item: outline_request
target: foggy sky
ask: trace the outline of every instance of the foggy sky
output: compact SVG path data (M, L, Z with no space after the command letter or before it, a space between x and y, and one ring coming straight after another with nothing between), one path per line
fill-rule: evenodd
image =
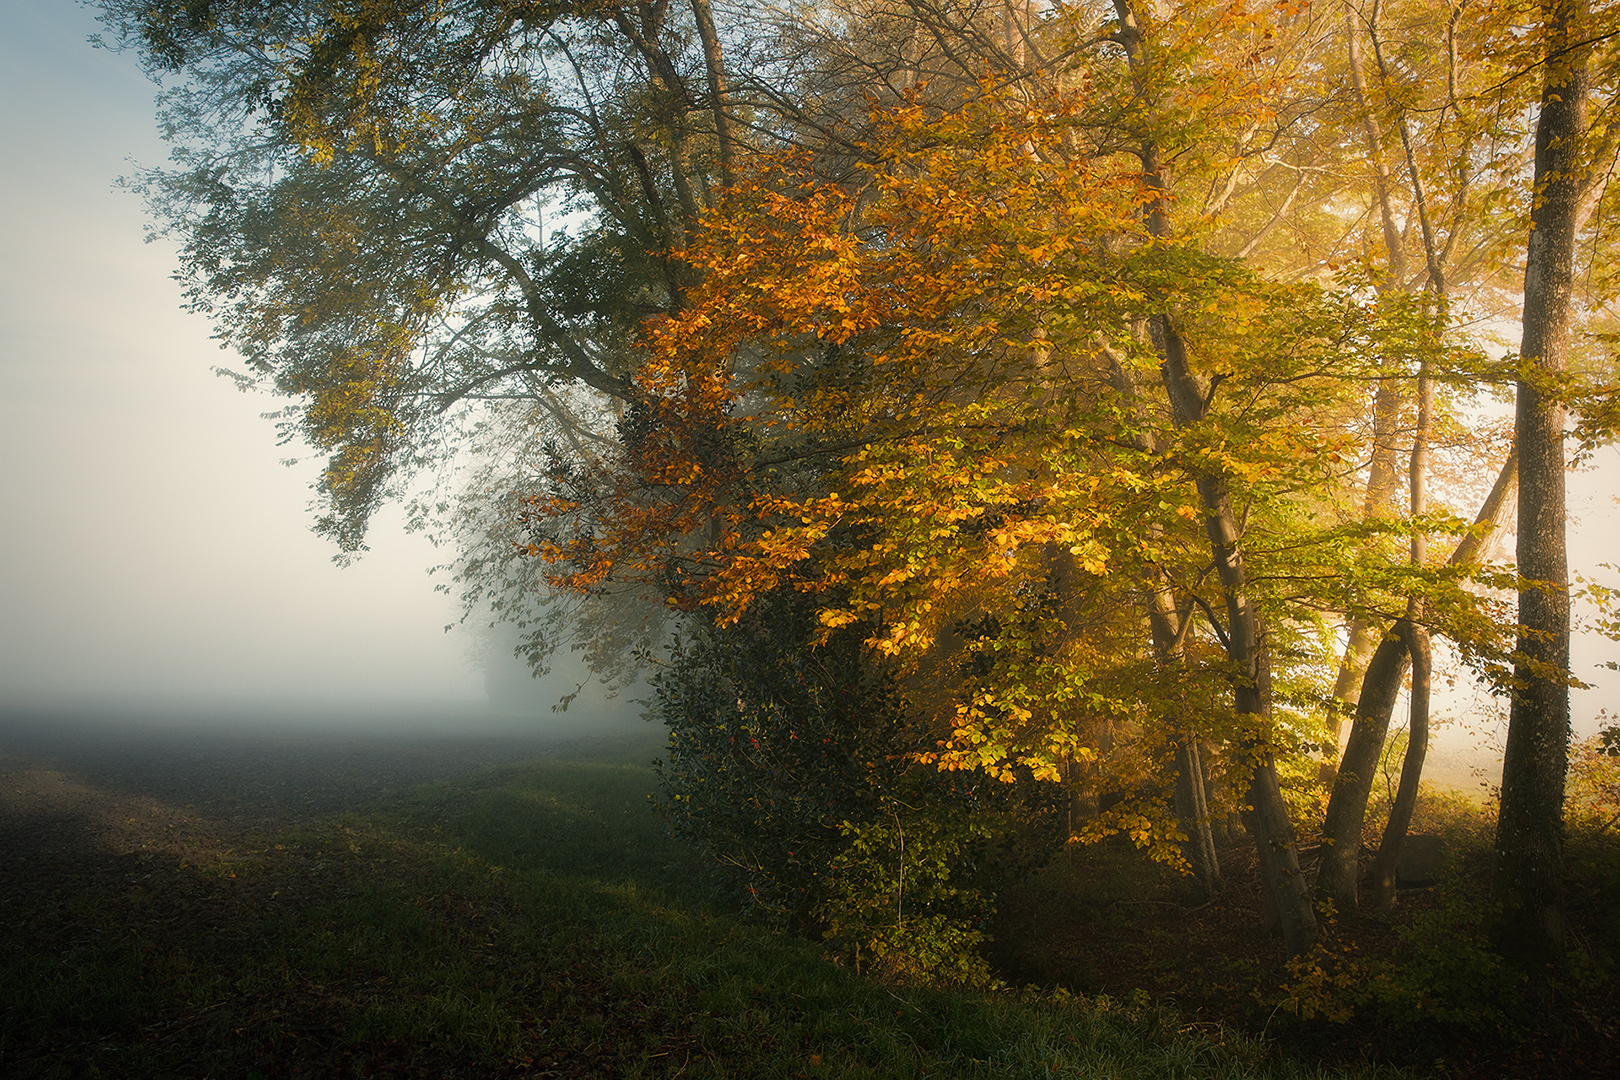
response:
M65 0L0 0L0 306L0 709L22 705L116 704L146 709L232 705L311 708L322 702L367 709L466 710L484 703L484 676L469 659L470 636L442 630L461 615L455 601L434 592L426 568L445 557L422 538L404 535L397 512L383 514L373 527L371 552L350 569L334 567L331 546L308 532L313 462L285 469L265 412L280 403L239 393L210 369L237 363L210 340L206 320L183 313L169 244L143 244L144 210L136 196L113 188L117 175L167 159L153 124L153 87L131 58L88 47L97 26L90 12ZM1571 562L1577 569L1620 559L1614 492L1620 453L1606 448L1599 472L1571 477ZM1604 686L1574 697L1576 729L1590 732L1599 709L1620 710L1620 678L1595 666L1617 655L1613 643L1590 639L1576 643L1575 674ZM1472 697L1466 690L1448 700L1458 710Z
M285 469L266 413L277 401L242 394L210 370L237 362L210 340L207 321L181 311L172 245L143 243L144 211L137 196L113 188L118 175L167 159L152 118L155 89L130 57L91 48L84 39L98 28L89 11L65 0L0 0L0 342L0 706L107 702L139 706L297 703L469 705L483 702L483 675L467 658L468 639L442 629L461 614L452 599L435 593L426 568L443 558L423 538L404 536L396 513L379 520L369 554L348 570L333 566L331 546L308 532L313 464Z

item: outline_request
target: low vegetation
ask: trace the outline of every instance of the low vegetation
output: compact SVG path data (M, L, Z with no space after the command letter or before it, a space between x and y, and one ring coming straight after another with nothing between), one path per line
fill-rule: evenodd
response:
M297 832L257 836L227 852L185 860L133 854L34 877L22 866L7 891L0 981L0 1073L32 1077L317 1076L738 1076L742 1077L1069 1076L1213 1077L1318 1075L1271 1058L1257 1041L1191 1027L1174 1012L1137 1000L1034 990L949 991L883 984L830 963L821 947L723 913L685 847L670 841L647 803L655 784L644 740L581 760L549 760L408 791Z
M1396 913L1343 923L1317 957L1319 973L1297 964L1286 991L1280 947L1231 915L1259 893L1235 862L1231 895L1199 908L1185 900L1185 882L1119 844L1070 850L1006 895L991 954L1003 981L975 989L944 989L854 972L823 946L734 915L690 847L672 840L648 801L658 784L643 737L556 758L407 789L353 812L182 858L147 853L86 855L73 867L15 868L5 895L0 956L0 1073L40 1077L306 1076L1193 1077L1380 1075L1357 1061L1400 1060L1452 1075L1601 1073L1605 1026L1620 1014L1606 974L1615 946L1616 847L1594 828L1572 842L1573 905L1589 943L1587 965L1556 984L1492 977L1460 999L1440 981L1488 955L1467 945L1476 807L1433 797L1420 802L1420 826L1447 831L1461 857L1446 890L1404 894ZM1561 1020L1535 1009L1554 1000ZM1415 999L1435 1016L1416 1021ZM1328 1073L1296 1061L1328 1060Z
M1240 843L1220 848L1230 883L1226 894L1205 904L1192 897L1187 878L1149 864L1123 844L1074 849L1004 894L993 948L997 967L1007 979L1174 1006L1190 1022L1263 1036L1290 1053L1326 1062L1380 1061L1434 1076L1613 1076L1620 997L1612 974L1620 946L1620 839L1594 815L1572 815L1566 897L1576 948L1563 967L1529 971L1505 961L1491 946L1489 931L1495 911L1489 896L1494 804L1425 785L1416 806L1413 833L1442 838L1445 855L1441 879L1433 886L1402 888L1392 910L1324 911L1324 937L1308 955L1286 962L1278 938L1260 931L1262 899L1254 885L1253 850ZM1364 839L1375 845L1388 811L1388 795L1372 806ZM1577 772L1571 791L1586 779Z

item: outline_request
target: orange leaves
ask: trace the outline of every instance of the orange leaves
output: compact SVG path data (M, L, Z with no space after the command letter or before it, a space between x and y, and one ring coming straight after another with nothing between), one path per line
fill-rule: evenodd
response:
M941 119L902 109L882 127L892 144L858 185L817 182L805 160L789 155L765 162L708 220L686 258L705 275L682 312L646 326L646 359L634 377L655 433L634 445L615 489L641 492L612 502L611 525L592 534L593 553L611 549L620 569L669 570L631 552L682 546L683 595L715 606L723 622L733 619L763 592L790 582L797 588L851 590L851 607L827 612L826 627L875 617L874 646L896 654L927 647L936 632L936 604L969 583L1014 575L1044 545L1083 546L1083 532L1051 515L1006 514L1005 507L1051 499L1052 479L1014 481L1030 453L998 436L1051 391L1031 383L1034 357L1045 350L1024 307L1032 295L1090 296L1106 236L1136 231L1131 192L1096 175L1083 160L1065 161L1062 127L1074 103L1063 99L1011 117L986 104ZM808 490L776 487L771 446L782 448L784 462L820 440L843 448L808 452L821 471ZM984 432L971 446L949 433L958 428ZM739 448L735 454L704 454L704 441ZM725 519L727 531L703 522L705 512ZM1100 573L1101 547L1085 565Z
M1037 137L1061 152L1051 112L1022 124L997 119L986 140L987 111L945 120L919 148L901 140L858 190L804 180L802 162L785 157L741 187L686 257L707 274L682 313L647 327L648 358L635 377L667 433L695 423L758 447L837 439L846 448L822 455L820 481L803 494L777 493L757 475L764 466L739 462L727 480L750 493L720 489L680 441L650 441L639 447L633 464L642 482L679 491L680 501L739 506L736 544L703 543L688 557L704 574L698 596L730 622L760 593L791 581L797 588L850 591L850 606L828 611L821 623L830 628L874 618L873 647L896 656L928 649L949 596L1036 569L1036 552L1055 546L1082 555L1085 572L1102 574L1108 551L1064 504L1081 492L1096 498L1100 482L1061 478L1085 461L1043 462L1043 426L1008 438L1050 407L1052 389L1038 366L1051 361L1050 337L1026 311L1031 295L1067 296L1088 304L1108 262L1105 239L1137 230L1130 196L1098 180L1082 161L1053 170L1028 149ZM893 119L897 140L920 135L913 112ZM1097 320L1070 305L1069 317L1089 330ZM834 530L861 539L828 545Z
M943 734L935 765L1050 778L1087 752L1086 729L1116 715L1141 719L1142 583L1174 574L1206 591L1207 539L1189 475L1220 475L1261 494L1286 488L1288 461L1300 459L1300 429L1268 386L1288 386L1309 345L1269 339L1312 294L1267 287L1237 266L1144 233L1140 175L1075 150L1074 127L1083 103L1062 95L1032 106L989 96L944 117L903 109L877 125L883 142L847 184L818 180L809 161L788 154L761 165L705 223L685 258L705 275L679 314L649 324L623 451L582 494L538 511L576 533L541 552L568 565L555 581L577 588L632 577L729 625L769 594L789 589L814 596L821 633L859 626L871 651L918 685ZM1202 370L1246 391L1239 415L1214 412L1192 430L1175 429L1153 397L1158 360L1135 330L1148 313L1174 312Z
M868 252L851 227L859 195L838 187L801 180L806 163L790 156L766 160L755 177L737 188L726 208L706 218L702 240L684 254L687 260L705 272L703 282L685 312L666 321L650 335L654 358L702 348L717 360L747 337L761 335L790 340L805 336L838 344L881 323L883 316L864 280Z

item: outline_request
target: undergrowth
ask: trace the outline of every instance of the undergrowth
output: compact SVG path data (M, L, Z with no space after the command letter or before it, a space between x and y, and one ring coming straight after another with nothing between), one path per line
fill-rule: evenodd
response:
M1620 941L1620 841L1598 815L1582 812L1587 777L1579 766L1573 771L1566 847L1565 894L1570 946L1563 963L1532 971L1513 965L1494 949L1490 935L1500 915L1489 894L1496 812L1495 802L1424 787L1410 831L1443 836L1448 854L1443 880L1433 888L1405 892L1392 911L1325 912L1325 932L1313 952L1290 963L1278 1008L1295 1022L1280 1029L1307 1046L1353 1043L1378 1056L1425 1064L1439 1072L1495 1073L1509 1062L1534 1062L1534 1075L1607 1075L1612 1062L1619 1007L1613 970ZM1371 808L1369 834L1381 829L1388 804ZM1568 1060L1549 1060L1549 1046Z
M1613 972L1620 939L1620 838L1609 823L1615 812L1590 799L1597 812L1570 814L1565 886L1572 945L1565 965L1531 973L1508 964L1490 945L1493 909L1488 891L1496 808L1480 798L1424 788L1411 830L1442 837L1446 856L1442 879L1432 887L1402 888L1393 910L1322 911L1323 934L1314 952L1287 965L1278 936L1266 932L1252 845L1234 842L1219 849L1227 889L1213 902L1199 897L1187 879L1146 861L1126 843L1072 846L1050 865L1003 893L994 946L998 969L1017 982L1172 1005L1189 1021L1263 1037L1287 1053L1344 1064L1380 1061L1443 1077L1608 1077L1620 1066L1620 998ZM1388 806L1373 806L1366 836L1370 845L1378 843Z

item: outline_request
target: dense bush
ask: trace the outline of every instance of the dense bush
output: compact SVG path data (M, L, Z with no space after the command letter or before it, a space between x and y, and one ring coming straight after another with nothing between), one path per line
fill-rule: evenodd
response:
M755 606L743 620L725 629L694 622L655 680L657 713L670 731L667 757L659 763L662 803L673 830L710 851L726 883L759 915L826 940L859 967L974 982L986 973L977 951L999 886L1046 856L1060 841L1057 788L1027 779L1011 785L918 763L917 754L934 748L936 736L897 691L894 681L864 653L860 628L846 628L814 646L814 606L804 598L786 590Z

